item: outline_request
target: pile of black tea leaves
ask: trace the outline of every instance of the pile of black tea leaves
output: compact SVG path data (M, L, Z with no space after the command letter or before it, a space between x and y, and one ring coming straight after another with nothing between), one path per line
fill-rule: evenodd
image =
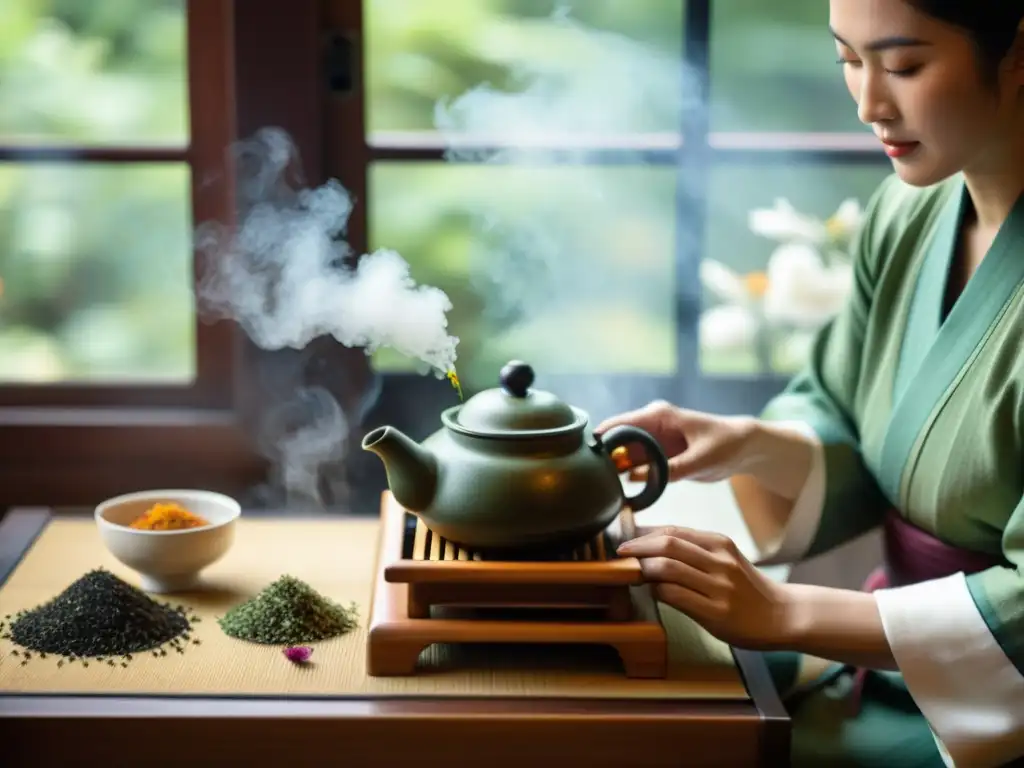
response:
M255 643L293 645L327 640L345 634L357 625L357 608L354 603L346 608L321 595L306 583L289 575L284 575L254 597L232 608L218 621L225 634L236 639Z
M56 657L59 668L66 662L78 662L86 667L90 662L127 667L134 655L148 652L157 657L167 656L168 649L183 654L189 643L200 645L199 639L193 637L193 625L201 620L182 606L158 602L139 589L104 569L95 569L85 574L51 600L35 608L4 616L0 623L0 638L10 641L18 647L10 652L11 656L20 657L22 666L37 657L41 659Z

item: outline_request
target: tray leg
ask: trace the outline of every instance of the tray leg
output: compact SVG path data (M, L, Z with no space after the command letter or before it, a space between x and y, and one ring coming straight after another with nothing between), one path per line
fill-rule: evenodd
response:
M668 673L667 650L661 649L652 653L651 647L632 643L617 643L613 644L622 662L627 678L648 679L665 679Z
M399 676L406 676L415 674L419 658L422 652L430 643L426 643L396 638L388 638L386 642L380 642L374 643L372 636L367 647L367 671L370 676L376 677Z
M422 588L428 585L422 585L411 582L408 586L408 617L411 619L427 619L431 618L431 604L429 590Z

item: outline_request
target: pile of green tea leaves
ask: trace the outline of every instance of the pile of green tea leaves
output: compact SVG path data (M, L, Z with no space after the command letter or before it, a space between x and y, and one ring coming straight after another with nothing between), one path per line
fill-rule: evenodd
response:
M230 609L218 622L224 632L230 637L254 643L292 645L326 640L343 635L358 625L357 606L353 603L346 608L321 595L306 583L285 574L254 597Z

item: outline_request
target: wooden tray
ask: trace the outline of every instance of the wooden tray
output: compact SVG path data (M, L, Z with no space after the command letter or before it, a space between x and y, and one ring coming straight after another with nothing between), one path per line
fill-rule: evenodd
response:
M616 650L628 678L663 678L668 674L667 642L654 599L646 585L639 584L639 564L626 560L507 563L466 560L411 560L406 544L409 534L408 513L385 491L382 501L382 523L367 646L367 668L370 676L415 675L421 651L434 643L556 643L609 645ZM557 587L580 588L573 595L576 600L585 600L587 588L592 590L589 603L577 603L577 607L594 607L595 588L617 588L629 598L628 609L609 619L606 602L596 604L604 610L594 615L580 615L559 605L569 593L561 592L557 602L544 601L545 611L521 611L521 603L535 604L541 591ZM417 583L464 591L459 593L471 603L483 601L502 610L486 610L478 605L429 609L410 599L410 582L403 580L424 572L434 575L450 573L456 576ZM467 591L471 586L491 591L491 597ZM603 574L606 583L594 583L593 574ZM543 580L562 573L563 583ZM468 568L480 569L476 578ZM513 574L503 580L501 571Z
M387 582L408 584L409 616L413 618L429 618L433 607L441 605L451 606L541 608L600 610L611 620L628 620L633 610L629 587L643 584L640 566L636 558L617 558L614 547L624 538L632 538L634 531L633 516L627 508L608 529L574 550L530 554L529 559L491 560L480 554L462 548L431 532L423 521L405 510L392 499L381 509L384 527L401 526L402 557L384 566L384 577Z

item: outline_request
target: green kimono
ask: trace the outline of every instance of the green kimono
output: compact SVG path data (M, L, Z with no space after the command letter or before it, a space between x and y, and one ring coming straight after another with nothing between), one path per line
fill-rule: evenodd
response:
M1024 195L1018 202L959 299L945 312L946 285L963 215L972 202L959 175L927 190L909 187L893 175L873 195L855 251L853 294L843 312L818 336L808 368L765 408L764 419L802 423L819 445L815 468L777 552L765 562L793 561L823 553L877 526L892 506L908 521L951 545L1000 557L1011 564L877 592L879 609L900 673L868 672L859 714L849 714L850 675L839 675L794 709L794 766L1001 766L1024 755L1024 450ZM781 692L787 690L797 674L795 654L769 654L770 665Z

